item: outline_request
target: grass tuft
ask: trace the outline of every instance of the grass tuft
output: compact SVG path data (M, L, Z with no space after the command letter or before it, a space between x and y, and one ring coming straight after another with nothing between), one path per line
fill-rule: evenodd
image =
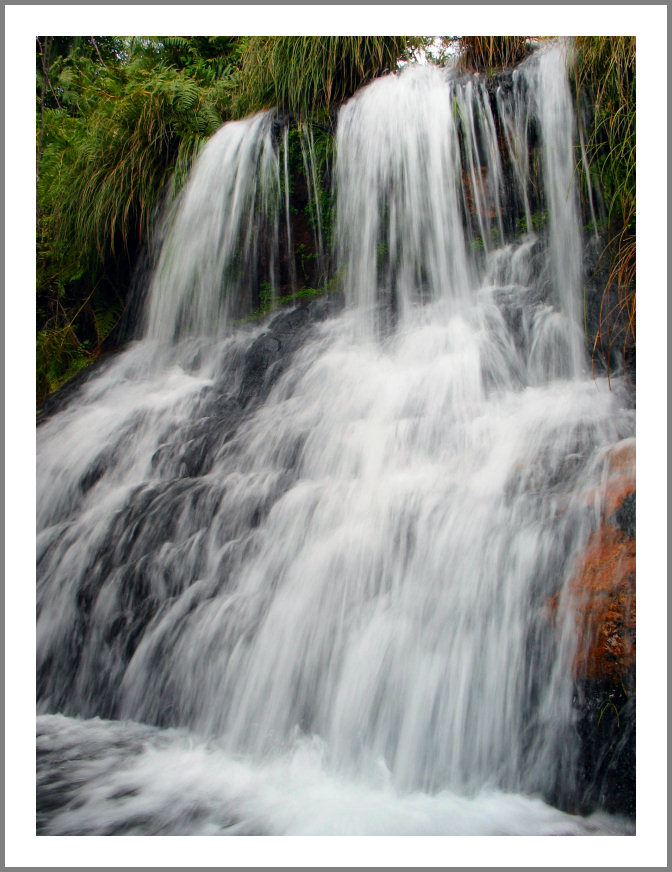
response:
M605 204L607 241L603 255L609 266L601 303L600 326L592 341L593 354L599 349L608 364L614 340L619 342L624 365L636 346L636 105L635 96L636 74L636 39L631 36L582 36L575 39L574 74L578 105L584 102L593 107L593 118L587 132L586 151L591 175L596 181Z
M531 45L528 37L522 36L463 36L459 38L459 53L458 66L461 70L473 72L488 72L513 66L523 60L531 52Z
M294 113L300 120L316 114L327 113L354 94L356 90L378 75L397 68L398 62L409 57L415 45L422 41L408 37L321 36L273 36L269 37L251 37L243 54L234 113L241 116L260 109L276 106L282 111Z

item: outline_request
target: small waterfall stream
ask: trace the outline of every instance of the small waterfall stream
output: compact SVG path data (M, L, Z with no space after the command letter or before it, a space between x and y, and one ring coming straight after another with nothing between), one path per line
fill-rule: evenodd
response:
M224 126L205 148L169 218L148 295L144 335L87 380L72 401L38 427L37 574L38 830L46 834L571 834L632 832L632 824L600 812L584 817L567 813L578 791L579 771L572 666L576 645L573 621L550 623L546 603L563 595L598 514L609 449L634 435L634 410L625 383L592 378L584 355L581 319L582 243L574 170L573 110L561 44L533 55L493 97L482 79L419 67L374 81L342 108L337 126L335 260L346 301L332 294L257 324L230 326L256 306L261 282L277 288L278 245L288 208L287 141L270 112ZM533 127L541 147L543 192L532 191L528 140ZM303 133L310 198L318 197L312 140ZM532 224L544 208L544 232Z

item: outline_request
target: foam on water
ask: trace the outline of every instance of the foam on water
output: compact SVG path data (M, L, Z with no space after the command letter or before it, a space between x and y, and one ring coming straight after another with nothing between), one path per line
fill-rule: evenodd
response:
M598 813L586 818L563 813L536 799L487 789L469 799L446 790L432 796L421 793L400 794L388 782L383 764L378 783L344 779L324 770L324 749L318 741L299 740L286 753L269 760L252 761L232 756L215 743L196 739L181 731L162 731L129 722L82 721L56 716L38 717L38 759L44 768L39 773L38 831L44 835L330 835L334 836L389 835L625 835L635 832L630 822Z

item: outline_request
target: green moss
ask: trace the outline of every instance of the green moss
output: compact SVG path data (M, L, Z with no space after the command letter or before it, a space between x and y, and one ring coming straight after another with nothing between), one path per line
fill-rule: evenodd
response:
M80 342L72 329L67 326L57 330L45 330L38 332L36 344L36 400L38 404L50 393L58 389L73 376L95 359L95 355L90 352L84 343Z
M332 278L331 280L321 287L315 288L304 286L294 293L277 298L267 305L261 305L249 315L245 317L232 322L232 326L236 327L255 322L264 318L273 312L282 308L295 306L298 302L337 292L340 289L336 278Z
M540 233L546 226L548 222L548 214L545 210L540 212L531 214L531 220L532 230L537 233ZM517 219L516 225L518 233L523 234L528 233L528 226L526 216Z

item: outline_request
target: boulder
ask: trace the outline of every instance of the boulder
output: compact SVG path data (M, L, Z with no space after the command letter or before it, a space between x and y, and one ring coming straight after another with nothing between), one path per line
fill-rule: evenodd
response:
M625 680L635 667L635 538L611 523L611 519L590 537L579 569L570 584L572 606L576 611L578 642L574 665L574 674L577 679L606 681L612 684Z
M594 504L597 499L601 508L600 524L592 533L583 552L579 558L572 578L562 595L557 594L548 602L549 612L554 617L559 606L572 609L575 616L578 643L573 665L574 677L579 681L597 681L617 685L634 674L636 642L635 620L636 616L636 545L635 514L636 510L635 439L627 439L615 446L606 457L606 478L598 493L593 490L586 493L586 501Z
M557 620L559 608L573 610L577 631L577 646L573 663L579 781L572 801L574 810L585 813L600 809L634 818L636 793L635 776L636 712L635 679L636 645L636 523L635 439L620 442L606 457L606 478L598 493L591 491L585 495L591 504L597 498L601 507L599 525L590 536L566 590L549 601L548 614Z

